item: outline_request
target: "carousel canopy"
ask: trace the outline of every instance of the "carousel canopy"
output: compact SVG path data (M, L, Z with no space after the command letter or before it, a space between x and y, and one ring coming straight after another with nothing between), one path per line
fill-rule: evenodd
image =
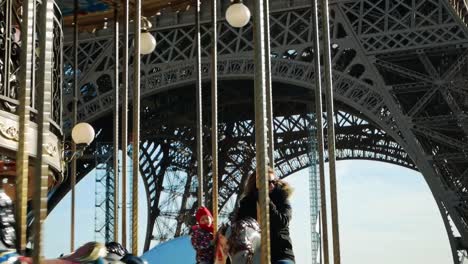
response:
M101 0L79 0L78 22L80 29L97 29L105 27L105 23L110 20L113 20L115 5L119 6L120 10L123 10L123 1ZM159 13L168 11L179 11L188 10L195 2L195 0L142 0L142 15L149 17L156 15ZM68 27L73 25L74 7L74 0L58 0L64 19L64 25ZM130 0L130 17L132 17L134 4L134 0ZM119 15L123 15L121 11Z

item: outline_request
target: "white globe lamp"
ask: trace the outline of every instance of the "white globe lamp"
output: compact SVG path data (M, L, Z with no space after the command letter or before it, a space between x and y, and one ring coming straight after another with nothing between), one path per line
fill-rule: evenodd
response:
M140 35L140 53L144 55L149 54L150 54L155 50L156 44L156 40L152 34L145 30L143 30Z
M94 139L95 135L95 132L93 128L90 124L83 122L82 122L75 125L72 130L72 138L76 145L84 145L88 146Z
M248 24L249 20L250 20L251 14L249 8L241 2L239 3L234 3L228 7L226 11L226 15L225 16L227 21L232 27L239 28L243 27Z

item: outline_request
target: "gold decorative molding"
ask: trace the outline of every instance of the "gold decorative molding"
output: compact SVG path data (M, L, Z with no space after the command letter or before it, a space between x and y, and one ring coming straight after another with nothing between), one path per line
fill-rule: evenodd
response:
M19 131L18 116L2 110L0 110L0 154L11 153L11 151L16 152L18 151L19 135ZM63 167L61 163L61 148L60 141L54 133L48 133L47 137L45 138L42 147L45 155L47 156L46 161L56 173L63 171ZM36 146L37 142L37 126L32 121L27 128L27 141L28 143L27 150L29 158L36 158L37 150Z
M48 144L44 144L44 151L49 155L52 157L56 156L57 152L58 154L57 148L58 147L50 143L46 143Z
M7 139L16 141L17 143L19 140L19 133L18 129L14 126L7 126L3 123L0 122L0 135Z

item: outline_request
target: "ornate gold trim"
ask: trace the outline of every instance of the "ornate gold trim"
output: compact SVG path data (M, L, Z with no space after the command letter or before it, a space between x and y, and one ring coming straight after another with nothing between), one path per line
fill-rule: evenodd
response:
M48 144L44 144L44 151L49 155L53 157L58 153L57 148L58 150L57 146L54 145L50 143L46 143Z
M7 139L16 141L17 143L19 140L19 133L18 129L14 126L8 126L8 127L3 123L0 122L0 135Z

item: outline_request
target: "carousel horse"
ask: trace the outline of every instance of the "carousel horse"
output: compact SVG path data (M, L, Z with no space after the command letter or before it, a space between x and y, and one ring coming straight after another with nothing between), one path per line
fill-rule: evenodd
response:
M109 242L107 243L106 244L107 252L107 256L105 257L105 261L107 262L116 264L117 263L123 263L121 260L128 254L127 250L119 243L115 242Z
M128 252L119 244L114 242L111 242L105 245L101 243L93 242L89 242L70 254L56 259L51 259L43 261L46 264L75 264L79 263L98 264L118 264L127 263L120 260L126 257L129 259L128 263L138 263L142 260L135 256L129 256ZM15 246L16 240L15 227L15 221L13 203L12 199L7 195L0 182L0 264L17 264L19 263L32 264L32 258L19 255L16 251Z
M144 264L145 262L140 258L129 253L128 252L122 245L116 242L108 242L110 243L106 243L107 252L107 256L105 258L106 264L109 263L115 264L119 263L134 264Z
M79 263L94 264L144 264L145 262L140 258L128 253L119 243L113 242L107 243L105 247L104 244L96 242L89 242L70 254L56 259L48 259L43 262L45 264L81 264ZM32 259L29 257L20 256L13 250L5 253L11 254L3 258L3 254L0 250L0 264L33 264ZM2 259L7 259L9 256L9 261L2 262Z
M105 263L101 260L107 255L107 250L104 244L97 242L89 242L84 245L75 251L68 255L60 257L58 260L64 260L68 261L72 263Z
M2 179L2 183L0 183L0 264L32 263L32 258L18 255L15 248L16 239L15 228L15 221L13 203L12 199L7 194L4 188L4 179ZM45 263L50 264L61 264L84 263L104 263L101 258L107 255L106 247L102 244L94 242L90 242L81 247L71 254L54 260L45 260Z
M15 221L13 203L9 196L5 192L1 185L0 188L0 250L6 250L15 248L16 236L14 227Z
M113 262L105 262L104 258L107 254L107 250L104 244L96 242L89 242L84 245L75 251L68 255L63 256L57 259L50 259L44 260L43 264L77 264L81 263L94 264L100 264L115 263ZM32 258L28 257L24 257L20 256L16 262L12 262L10 263L33 264ZM0 264L5 264L3 263L0 262Z
M12 250L2 249L4 250L0 250L0 264L10 264L17 263L20 257L16 252L16 250Z
M216 239L215 260L215 264L225 264L229 256L230 264L255 264L260 263L260 251L261 239L260 228L256 220L252 218L248 218L235 222L232 226L224 225L218 231Z
M122 258L122 262L128 264L146 264L148 263L139 257L135 256L131 254L127 254Z

